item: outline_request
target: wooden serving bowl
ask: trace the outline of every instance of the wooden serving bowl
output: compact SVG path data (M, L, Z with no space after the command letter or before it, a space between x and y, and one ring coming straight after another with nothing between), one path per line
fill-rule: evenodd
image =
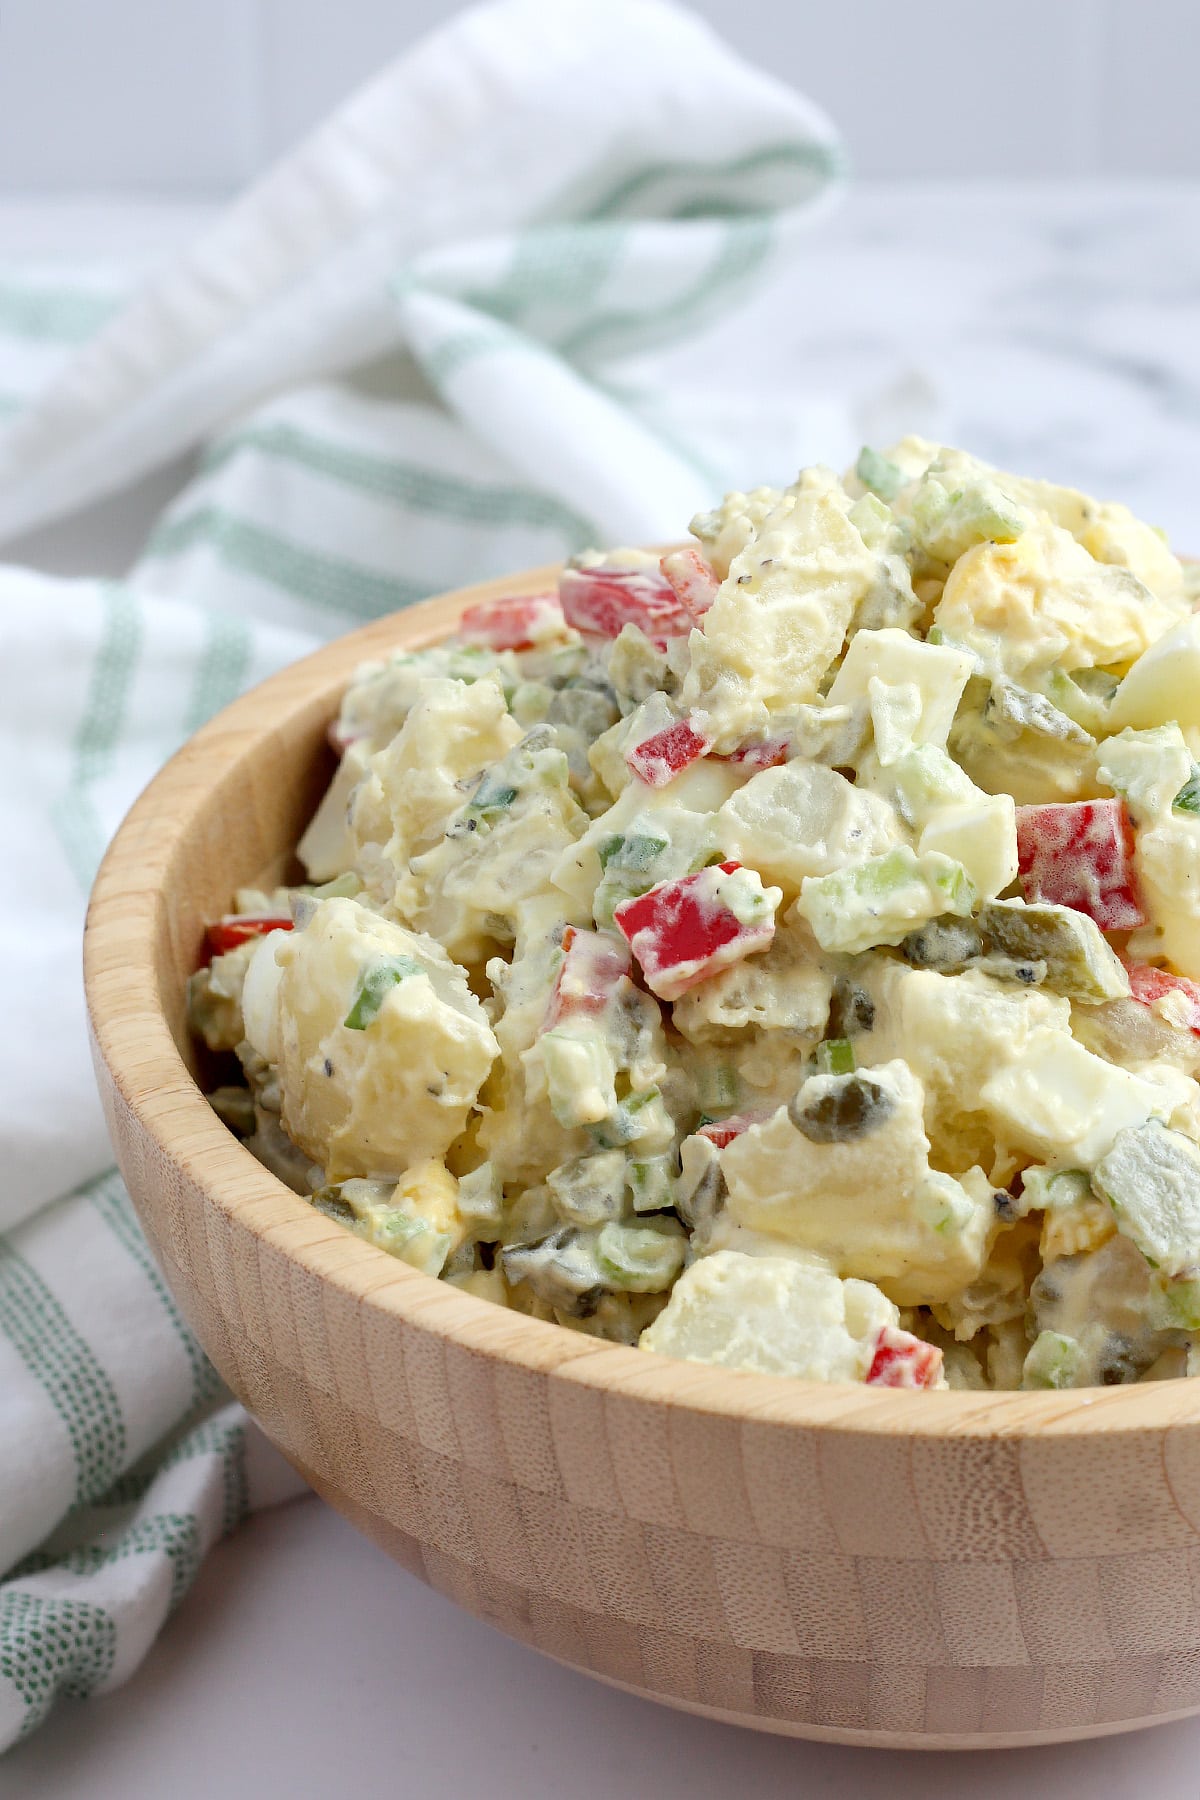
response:
M430 645L450 633L464 604L504 593L544 591L555 573L546 569L434 600L360 630L277 675L204 726L142 794L110 847L92 896L84 957L97 1075L120 1166L168 1282L221 1374L314 1488L407 1568L500 1629L568 1664L671 1705L771 1731L850 1742L913 1747L1014 1745L1094 1735L1176 1718L1200 1707L1200 1386L1188 1381L1056 1394L929 1393L814 1384L675 1361L536 1322L431 1280L332 1224L274 1179L216 1119L197 1085L183 1007L186 978L199 962L205 920L225 910L233 888L284 866L332 768L323 733L358 662L398 647Z

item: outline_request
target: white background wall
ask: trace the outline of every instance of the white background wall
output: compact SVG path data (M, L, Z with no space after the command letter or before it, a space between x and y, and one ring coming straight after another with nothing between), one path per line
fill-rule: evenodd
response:
M1196 103L1200 16L1198 0L844 0L694 0L695 7L745 54L805 89L831 112L844 131L859 173L873 177L1200 176L1200 111ZM244 181L290 144L371 71L460 7L456 0L0 0L0 194L131 188L177 195L218 194Z

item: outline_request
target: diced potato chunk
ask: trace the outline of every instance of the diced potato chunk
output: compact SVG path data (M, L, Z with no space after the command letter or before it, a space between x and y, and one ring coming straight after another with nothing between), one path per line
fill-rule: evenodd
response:
M680 1277L663 1312L641 1336L641 1347L658 1353L735 1368L823 1381L862 1382L870 1368L880 1330L898 1321L897 1309L876 1289L860 1281L843 1282L818 1265L810 1266L789 1258L745 1255L724 1249L700 1259Z
M499 1050L480 1004L441 946L388 921L348 898L319 901L305 929L266 938L257 957L272 959L279 971L270 1039L255 1046L278 1065L285 1127L295 1142L326 1169L329 1179L403 1172L409 1166L443 1154L465 1127L468 1111Z

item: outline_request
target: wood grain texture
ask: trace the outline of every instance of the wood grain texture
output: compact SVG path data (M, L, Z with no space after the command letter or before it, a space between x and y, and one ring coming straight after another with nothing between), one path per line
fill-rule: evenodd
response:
M538 571L432 601L363 629L283 672L218 716L185 746L136 803L109 851L92 896L84 958L97 1074L117 1155L149 1238L173 1290L224 1378L318 1491L407 1568L505 1632L567 1663L667 1703L776 1732L899 1746L1000 1746L1074 1737L1156 1723L1200 1709L1200 1384L1184 1381L1060 1394L927 1393L821 1385L692 1365L607 1344L500 1309L425 1277L321 1217L268 1174L215 1118L196 1084L184 1019L184 982L200 958L205 920L225 909L231 891L287 857L331 769L323 733L357 664L394 648L438 642L471 600L546 587L554 571Z

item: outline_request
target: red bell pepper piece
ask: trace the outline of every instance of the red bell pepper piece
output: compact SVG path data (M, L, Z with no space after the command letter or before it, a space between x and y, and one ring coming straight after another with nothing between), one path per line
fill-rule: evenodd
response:
M943 1364L943 1354L940 1349L894 1326L884 1326L877 1337L872 1361L865 1378L866 1384L886 1387L931 1388L936 1384Z
M660 566L662 573L674 591L681 605L694 623L698 624L715 599L720 585L715 573L696 549L689 547L666 554L661 560Z
M548 1031L565 1018L601 1014L612 998L620 980L630 974L631 963L628 949L610 936L568 925L564 929L562 941L563 957L549 1002L543 1028Z
M485 646L497 651L528 649L556 632L562 633L566 623L557 596L548 594L504 598L467 607L460 617L457 635L466 644Z
M566 622L583 633L615 639L626 624L634 624L660 648L664 648L668 639L686 635L692 627L692 618L661 571L600 567L592 568L566 568L559 578L559 596Z
M1105 799L1078 802L1020 806L1016 810L1019 873L1026 900L1063 905L1087 914L1104 930L1127 930L1145 924L1146 918L1137 890L1133 866L1133 829L1123 799Z
M684 877L660 883L645 894L623 902L613 910L615 923L628 941L651 991L668 1002L746 955L767 948L775 932L773 909L764 909L762 919L748 924L721 900L721 891L726 879L742 867L733 860Z
M330 723L326 730L326 740L339 759L353 743L360 740L366 733L344 725L338 717Z
M757 771L782 765L788 760L789 744L786 739L766 739L741 745L720 759L728 762L745 766Z
M1172 995L1171 1016L1169 1021L1200 1035L1200 986L1185 977L1145 964L1126 964L1132 998L1150 1008L1163 996Z
M293 920L288 916L252 915L225 915L218 921L208 925L205 934L210 957L227 953L255 937L263 936L274 930L293 930Z
M706 1138L718 1149L722 1149L751 1126L762 1122L771 1116L767 1111L749 1111L743 1113L730 1115L723 1119L712 1121L698 1128L696 1135Z
M699 733L688 720L681 720L657 732L625 751L625 760L636 776L655 789L666 785L683 769L705 755L711 746L712 740Z

